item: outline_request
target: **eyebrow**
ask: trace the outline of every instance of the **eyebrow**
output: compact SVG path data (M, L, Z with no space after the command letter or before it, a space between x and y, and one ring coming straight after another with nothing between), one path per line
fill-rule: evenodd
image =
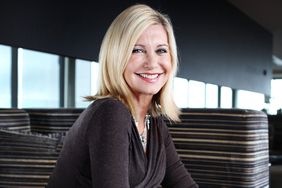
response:
M169 45L167 44L161 44L157 45L157 47L169 47ZM139 46L145 48L145 45L139 44L135 44L134 47Z

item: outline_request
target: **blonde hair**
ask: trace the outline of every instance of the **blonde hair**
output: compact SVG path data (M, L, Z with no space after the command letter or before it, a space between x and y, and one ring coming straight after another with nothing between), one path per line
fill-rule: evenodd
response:
M173 100L172 93L172 89L173 79L176 73L178 61L177 54L177 49L174 35L172 25L169 18L166 16L146 5L138 4L139 5L134 5L126 9L117 16L110 26L105 35L101 45L99 57L100 69L100 73L99 88L97 93L95 96L85 97L89 100L93 100L106 97L113 97L118 99L127 105L134 117L135 111L132 100L133 99L133 95L123 76L126 67L135 44L139 37L147 27L155 24L159 24L163 26L167 33L172 65L172 72L167 82L163 87L153 98L151 108L151 112L153 116L165 115L169 120L178 121L179 110Z

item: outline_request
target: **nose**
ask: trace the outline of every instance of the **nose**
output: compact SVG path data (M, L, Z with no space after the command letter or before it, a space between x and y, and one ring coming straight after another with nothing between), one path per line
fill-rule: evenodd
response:
M157 67L158 61L158 57L156 53L151 51L149 52L147 52L146 56L146 60L144 64L144 68L149 69L147 70L151 70Z

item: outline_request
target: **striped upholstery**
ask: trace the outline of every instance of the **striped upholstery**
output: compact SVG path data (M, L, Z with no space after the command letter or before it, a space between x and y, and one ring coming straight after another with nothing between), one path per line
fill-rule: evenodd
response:
M15 187L19 187L23 188L28 187L45 187L52 172L62 146L63 137L65 133L74 122L82 111L84 109L26 109L22 110L0 110L0 122L7 127L5 123L9 122L9 130L5 129L0 129L0 187L5 187L10 188ZM25 132L21 131L17 126L23 124L31 128Z
M182 160L191 173L193 177L200 187L240 187L245 188L268 187L269 179L269 175L268 134L267 118L265 114L259 111L232 109L183 109L181 117L182 122L173 124L168 123L169 129L178 152Z
M200 186L205 188L214 187L238 187L242 188L261 187L267 187L269 174L268 167L268 137L267 118L265 114L261 112L249 110L227 109L183 109L181 117L182 122L168 125L178 152L185 165L189 170L196 181ZM54 167L62 145L62 136L75 121L83 109L26 109L20 113L26 114L25 111L29 112L32 133L24 132L17 132L9 130L0 130L0 187L44 187ZM28 116L15 116L16 117L22 117L23 122L29 123ZM1 118L6 116L2 115L0 118L0 122L10 122Z
M0 129L14 130L23 131L30 131L30 123L28 115L24 110L18 109L0 109Z
M83 110L82 108L63 108L59 109L53 108L55 109L25 109L29 114L30 118L31 130L33 132L37 132L46 134L51 133L65 133L71 127L74 122L78 117Z
M52 138L38 134L26 133L4 130L0 130L0 187L10 188L15 187L44 187L47 183L49 177L55 165L59 152L57 149L57 146L60 139L58 138Z

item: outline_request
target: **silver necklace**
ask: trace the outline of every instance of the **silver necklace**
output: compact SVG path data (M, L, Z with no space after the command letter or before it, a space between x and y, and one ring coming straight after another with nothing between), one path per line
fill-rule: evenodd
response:
M147 129L145 125L143 132L140 134L139 135L141 141L144 151L146 151L147 141Z
M149 128L150 130L150 117L151 117L150 115L146 115L145 117L144 124L145 122L145 126L143 132L139 134L139 138L140 136L141 143L143 147L144 151L146 151L148 138L147 139L148 133ZM138 128L138 123L134 118L135 122L135 124Z

